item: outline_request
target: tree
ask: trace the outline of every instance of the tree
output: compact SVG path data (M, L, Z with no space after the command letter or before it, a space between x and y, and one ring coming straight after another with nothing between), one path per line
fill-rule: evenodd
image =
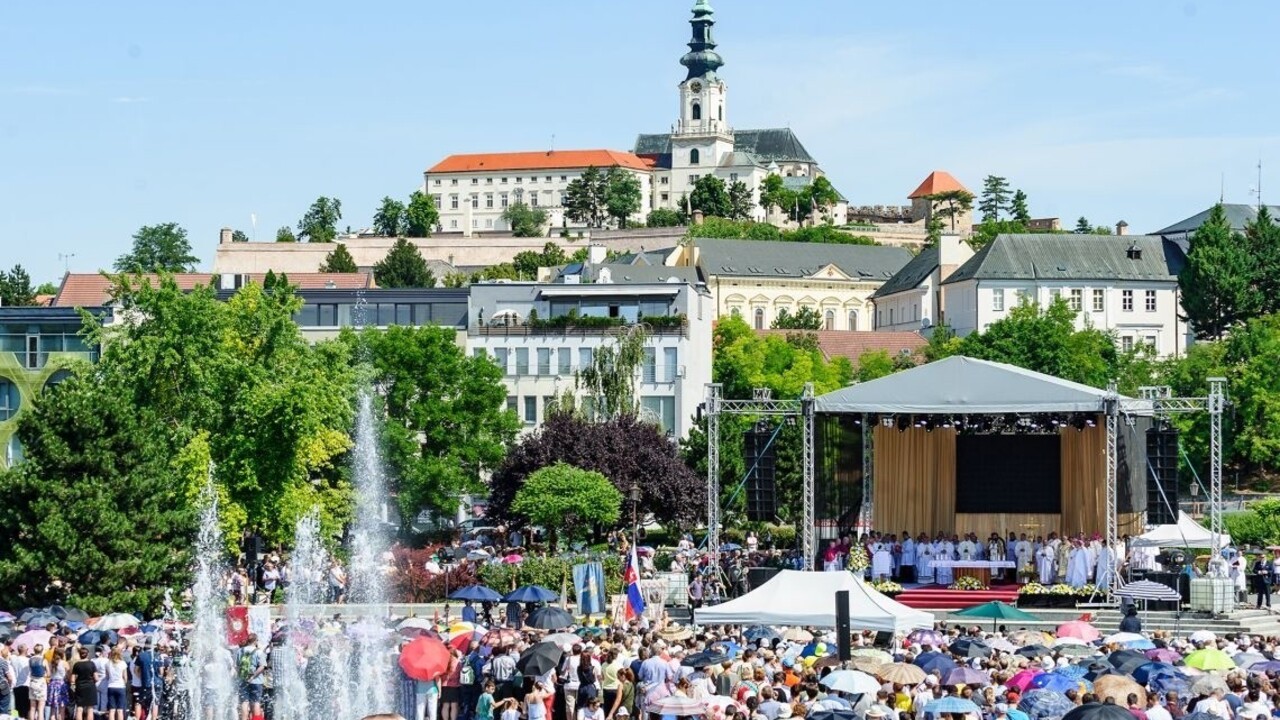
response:
M378 236L397 237L403 234L406 226L406 208L404 204L385 195L373 218L373 230Z
M734 181L728 186L730 213L730 218L741 221L750 219L754 208L751 190L741 181Z
M816 331L823 329L824 323L822 316L814 309L808 306L803 306L793 315L785 309L780 311L770 327L777 329L784 329Z
M429 288L435 286L435 278L417 246L403 237L397 239L385 257L374 265L374 275L378 286L385 288Z
M1233 231L1220 204L1213 208L1208 218L1191 236L1186 263L1178 276L1183 310L1197 337L1201 339L1219 339L1233 327L1253 316L1261 306L1254 275L1253 261L1246 249L1247 242L1240 234Z
M573 221L582 223L591 228L602 228L609 214L608 197L609 182L607 176L594 166L589 166L580 177L573 180L566 186L564 206L566 216Z
M783 212L792 213L797 203L797 196L795 192L786 188L783 178L776 174L771 174L766 177L761 190L760 202L767 210L776 208Z
M90 370L44 391L47 397L19 423L18 436L24 447L25 461L0 475L0 491L6 499L0 508L0 601L7 607L74 605L95 615L129 609L150 616L159 611L165 590L186 587L197 515L181 483L175 483L167 434L151 413L99 383L100 372Z
M387 460L396 486L403 528L424 508L447 509L459 492L479 492L481 478L502 463L507 444L515 438L519 420L505 408L507 391L502 382L503 371L486 357L467 355L457 343L452 328L392 326L383 331L371 328L359 333L345 332L343 340L353 352L364 346L372 358L374 384L383 389L387 421L382 428Z
M971 210L973 201L973 194L961 189L955 189L926 196L930 202L933 213L939 216L949 218L951 231L954 232L956 228L956 218L961 215Z
M800 204L803 206L807 205L811 210L816 218L820 211L839 202L840 196L828 179L824 176L818 176L812 180L808 186L801 192Z
M1263 205L1258 208L1256 218L1246 223L1243 233L1253 275L1252 284L1255 289L1259 306L1256 311L1262 314L1280 313L1280 226L1275 223L1267 206Z
M925 222L926 236L926 245L936 245L940 240L945 229L945 224L940 216L936 214L930 214Z
M689 198L689 202L692 210L701 210L704 216L730 217L732 209L729 196L724 181L712 175L704 175L695 183Z
M983 222L994 222L999 220L1000 212L1009 207L1009 185L1006 177L989 175L984 180L984 186L978 207Z
M1058 298L1046 309L1033 304L1023 304L1011 309L1007 315L989 326L982 333L973 333L962 339L959 345L959 353L974 358L1002 362L1096 387L1105 387L1116 374L1120 358L1113 339L1108 333L1092 328L1076 330L1076 312L1070 309L1065 300Z
M282 226L277 230L276 237L276 242L285 242L290 243L297 242L297 239L290 227L286 226Z
M969 244L976 250L986 246L999 235L1006 234L1020 234L1028 232L1027 227L1017 220L1010 219L980 223L973 228L973 233L968 239Z
M20 264L16 264L8 273L0 269L0 306L27 306L34 305L37 293L32 287L30 276Z
M1028 204L1028 198L1026 194L1023 190L1017 189L1014 194L1009 209L1012 219L1016 222L1025 225L1029 223L1031 219Z
M319 272L326 273L354 273L359 271L357 264L344 243L338 243L336 247L326 257L324 262L319 269Z
M421 191L415 190L410 196L404 215L405 224L404 231L407 236L417 238L430 236L433 229L438 225L439 213L431 196L426 194Z
M690 526L705 515L706 497L706 477L699 477L680 459L675 446L656 425L641 421L631 414L595 421L571 412L555 412L536 430L520 439L491 478L489 514L506 520L513 517L512 504L517 493L531 473L559 462L604 475L625 496L637 487L642 495L636 510L642 514L653 513L660 522Z
M600 345L593 351L591 364L579 370L576 380L576 386L595 400L596 414L600 417L609 418L636 415L638 410L638 397L636 391L636 383L640 367L645 358L644 350L648 339L647 333L642 325L635 325L620 329L613 342Z
M171 222L141 227L133 236L133 243L131 251L119 257L115 262L115 270L119 272L138 273L170 273L193 272L199 259L192 254L190 243L187 238L187 231L176 223Z
M1093 231L1093 227L1089 221L1082 215L1077 221L1074 231L1077 234L1092 234Z
M684 221L682 214L676 210L664 208L656 208L650 212L646 218L646 225L649 227L673 227L681 225Z
M502 213L501 218L507 223L515 237L544 237L547 220L547 213L540 208L533 208L522 202L516 202L509 205Z
M233 231L232 237L231 241L235 243L240 243L249 242L248 236L242 231L237 229Z
M828 224L819 224L782 232L780 237L783 241L840 244L865 245L879 245L874 239L864 236L853 235Z
M510 511L548 530L550 548L555 552L557 536L562 536L570 541L584 539L592 528L610 528L618 521L623 494L601 473L577 468L561 462L531 472L516 493Z
M469 278L465 273L459 272L448 272L445 276L442 282L443 286L447 288L463 288L468 284Z
M337 235L337 223L342 217L340 199L320 196L310 207L297 226L298 231L297 236L298 240L310 242L332 242Z
M691 238L701 237L764 240L782 240L782 232L774 225L767 223L758 223L751 221L738 222L725 218L712 216L705 218L701 224L689 226L686 232L686 237Z
M40 284L35 290L35 295L38 296L44 295L49 296L56 295L59 291L59 287L55 283L48 281Z
M516 254L512 262L518 279L537 280L538 268L547 267L554 267L566 264L568 260L560 246L553 242L548 241L541 252L525 251Z
M604 196L604 203L608 216L613 218L619 228L625 228L629 218L640 210L641 204L641 184L635 175L616 166L609 169L605 179L606 184Z

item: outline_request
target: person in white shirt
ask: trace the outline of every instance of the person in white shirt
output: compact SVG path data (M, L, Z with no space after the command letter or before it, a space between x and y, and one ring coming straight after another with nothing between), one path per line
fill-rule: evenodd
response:
M1170 712L1162 706L1158 693L1148 691L1145 712L1148 720L1173 720Z
M1217 688L1212 694L1195 705L1193 712L1198 713L1202 712L1212 714L1224 720L1232 720L1232 712L1229 704L1225 699L1225 693L1221 688Z
M899 574L899 578L901 582L915 582L916 578L917 550L915 542L911 537L909 533L904 532L901 547L901 554Z

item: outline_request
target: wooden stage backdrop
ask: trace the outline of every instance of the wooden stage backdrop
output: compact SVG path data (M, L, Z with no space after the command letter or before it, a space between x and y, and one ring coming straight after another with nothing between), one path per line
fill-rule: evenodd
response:
M1081 532L1105 536L1106 476L1104 423L1078 431L1072 427L1061 428L1061 513L956 513L956 431L952 428L938 428L930 432L914 426L903 431L878 425L874 429L874 528L885 533L975 533L984 540L994 531L1006 538L1008 532L1025 533L1030 536ZM1118 536L1141 534L1141 515L1134 513L1121 513L1118 518Z

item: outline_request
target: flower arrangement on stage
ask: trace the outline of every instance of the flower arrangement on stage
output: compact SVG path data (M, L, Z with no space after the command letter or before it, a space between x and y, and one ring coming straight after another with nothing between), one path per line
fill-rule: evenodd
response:
M1019 590L1019 594L1033 596L1040 595L1063 596L1083 596L1087 597L1093 595L1096 589L1095 585L1089 584L1076 588L1064 583L1059 583L1049 586L1036 582L1024 584Z
M965 576L956 579L948 588L952 590L974 591L981 590L986 590L987 588L977 577Z
M903 592L904 588L898 583L888 580L874 581L869 583L872 588L883 594L897 594Z
M855 543L849 550L848 557L847 569L856 576L862 577L870 566L870 561L866 550L863 545Z

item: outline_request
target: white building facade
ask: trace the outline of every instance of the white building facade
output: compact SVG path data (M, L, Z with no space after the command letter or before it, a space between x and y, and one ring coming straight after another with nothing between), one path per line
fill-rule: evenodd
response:
M875 329L887 331L907 331L927 333L936 325L944 321L945 308L942 298L942 282L974 255L972 248L956 234L944 234L935 245L925 248L918 254L892 278L873 294Z

